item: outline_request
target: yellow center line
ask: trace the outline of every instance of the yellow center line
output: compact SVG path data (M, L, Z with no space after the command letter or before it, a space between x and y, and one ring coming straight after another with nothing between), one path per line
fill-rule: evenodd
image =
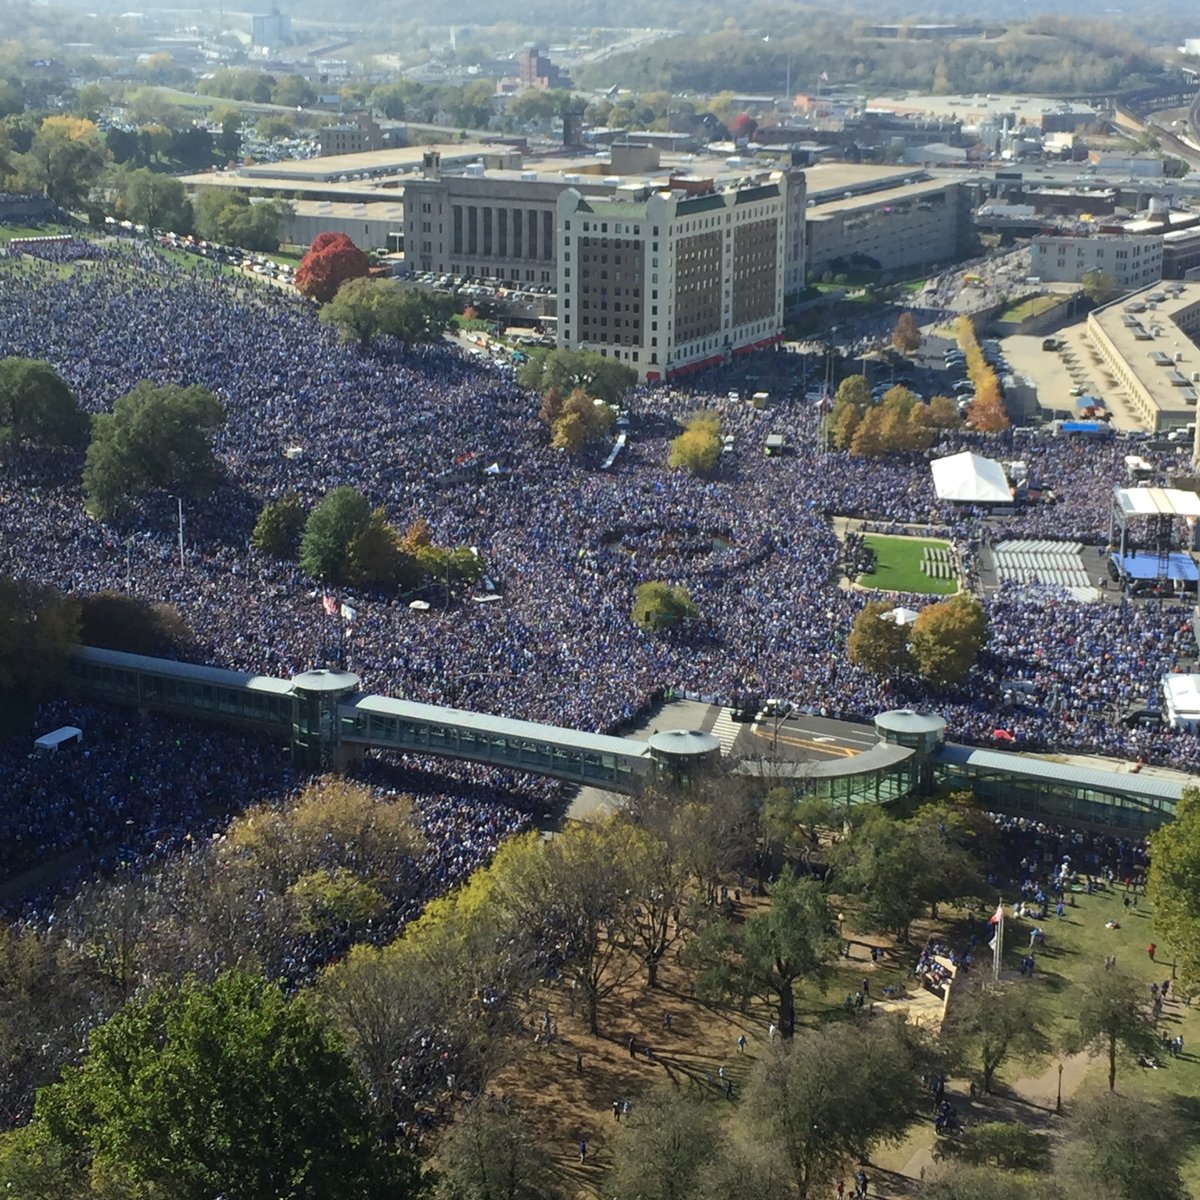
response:
M781 731L777 739L779 743L793 747L807 749L835 756L852 757L859 751L845 747L806 739L787 734ZM755 728L753 732L755 736L772 741L776 740L773 734Z

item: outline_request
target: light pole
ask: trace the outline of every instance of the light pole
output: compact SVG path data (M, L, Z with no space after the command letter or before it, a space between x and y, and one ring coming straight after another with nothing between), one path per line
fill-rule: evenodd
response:
M181 570L185 569L184 528L184 524L182 502L182 497L178 495L174 497L177 501L178 537L179 560Z
M1062 1080L1064 1065L1060 1060L1057 1067L1058 1081L1055 1114L1062 1115Z

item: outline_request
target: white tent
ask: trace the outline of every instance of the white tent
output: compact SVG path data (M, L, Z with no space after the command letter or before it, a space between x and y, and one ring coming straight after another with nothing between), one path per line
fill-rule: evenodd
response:
M939 500L983 504L1008 504L1012 502L1012 492L1001 464L970 452L965 452L935 460L931 464L935 494Z
M919 614L917 610L901 606L880 615L880 619L890 621L900 626L908 626L915 622Z

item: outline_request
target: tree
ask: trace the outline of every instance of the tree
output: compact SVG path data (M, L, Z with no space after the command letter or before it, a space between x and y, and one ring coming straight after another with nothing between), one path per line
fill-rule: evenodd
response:
M1111 1091L1086 1093L1073 1108L1070 1138L1063 1153L1063 1173L1078 1189L1080 1196L1114 1197L1120 1200L1183 1200L1193 1194L1181 1178L1181 1162L1193 1141L1169 1107L1145 1095L1120 1095Z
M987 1165L1008 1170L1032 1170L1044 1167L1049 1157L1049 1139L1046 1134L1034 1131L1021 1122L986 1122L964 1128L957 1136L940 1140L934 1150L935 1158L951 1158L973 1166Z
M847 651L850 662L875 676L891 678L909 668L906 628L887 616L896 607L891 601L870 601L857 615L852 624L847 644Z
M336 233L322 233L317 236L297 268L295 283L301 294L319 304L325 304L333 299L341 285L349 280L369 275L370 263L366 256L347 235Z
M886 1018L868 1023L827 1024L771 1049L747 1093L746 1106L755 1120L760 1138L790 1170L796 1196L804 1200L848 1163L866 1161L871 1148L879 1142L901 1136L922 1106L924 1093L919 1081L923 1055L914 1030L906 1028L903 1021Z
M293 213L291 205L287 201L254 199L232 189L211 187L199 189L196 195L194 221L196 232L205 239L249 250L272 252L278 249L283 222Z
M216 396L199 386L157 385L145 380L116 401L111 412L95 416L83 473L83 483L89 509L102 520L121 513L133 497L154 489L196 495L209 493L221 476L211 439L225 422L224 406Z
M639 959L626 953L610 932L624 926L636 902L633 892L637 848L635 832L626 824L612 821L570 824L549 843L532 834L505 842L492 866L496 898L506 928L540 929L553 941L582 1000L590 1033L599 1036L599 1005L618 990L639 970Z
M349 549L354 538L368 526L372 512L365 498L352 487L342 486L329 491L314 508L307 519L300 542L299 561L301 568L315 579L335 581L344 578L349 562Z
M861 409L868 407L872 401L870 385L866 377L861 374L847 376L842 380L838 387L834 397L835 403L847 403Z
M796 1026L794 987L800 980L819 977L841 949L832 914L819 882L811 878L797 878L787 867L771 889L771 906L748 917L739 925L722 918L687 945L689 959L701 967L700 990L712 996L738 1000L744 1009L751 997L758 996L775 1005L778 1030L785 1040L792 1039Z
M317 99L316 93L307 80L301 75L282 75L275 81L271 96L271 103L282 106L300 108L312 105Z
M647 632L660 632L678 629L688 622L698 618L699 613L686 588L661 581L651 581L638 585L630 618L637 627Z
M1045 1013L1026 987L1011 985L984 985L971 988L954 1007L952 1024L947 1032L980 1067L984 1092L990 1095L995 1072L1009 1056L1025 1059L1049 1052L1050 1043L1044 1031Z
M834 446L839 449L849 450L852 444L864 411L855 404L845 400L836 400L829 416L829 431Z
M1142 984L1136 978L1114 970L1096 967L1082 980L1074 1014L1076 1026L1070 1041L1073 1048L1093 1048L1107 1055L1109 1091L1115 1089L1118 1053L1123 1052L1129 1056L1152 1055L1158 1046L1151 1019L1144 1008Z
M892 345L900 354L910 354L919 348L922 343L922 337L919 326L911 312L905 311L900 314L893 329L891 340Z
M535 353L523 364L518 374L520 385L542 393L554 387L565 396L578 387L586 388L586 393L611 405L616 405L626 391L637 382L637 374L634 369L616 360L592 351L556 349L545 353Z
M931 398L928 405L929 423L937 430L951 430L959 428L962 422L958 412L957 404L953 399L945 396L938 395Z
M32 140L29 151L18 159L18 174L21 186L29 190L43 192L58 204L67 207L83 202L104 167L105 154L96 125L91 121L65 116L49 116L44 118Z
M1185 788L1176 808L1175 818L1155 834L1149 881L1149 892L1154 904L1153 921L1161 936L1173 945L1184 990L1193 991L1200 987L1200 789Z
M210 120L221 128L221 132L218 139L217 148L225 161L233 161L239 157L241 144L242 113L238 108L228 105L218 105L210 112Z
M261 509L251 536L253 550L279 558L290 558L296 550L297 542L306 520L306 515L303 501L297 492L290 490L277 500L268 502Z
M66 1070L62 1082L40 1092L33 1125L69 1155L79 1173L112 1187L114 1194L207 1200L219 1194L233 1200L260 1200L264 1197L329 1195L364 1200L415 1194L408 1163L378 1144L365 1091L336 1037L307 997L288 1000L273 983L229 972L207 986L192 981L177 988L159 988L91 1032L82 1066Z
M885 428L885 410L879 405L867 409L855 429L850 446L850 452L857 457L881 457L890 449L886 440L887 432Z
M11 692L32 703L54 688L61 678L69 648L79 640L80 612L78 601L60 595L51 588L0 574L0 692Z
M1116 278L1112 273L1100 270L1092 270L1085 273L1081 279L1081 293L1090 301L1097 306L1106 304L1117 297L1122 292Z
M673 469L683 468L695 475L704 475L709 473L717 463L722 449L719 415L712 412L702 411L693 414L686 424L682 433L672 440L667 465Z
M964 594L923 608L912 626L909 647L910 656L917 672L926 680L939 688L957 683L965 677L986 641L987 635L987 621L983 608L975 598Z
M192 209L181 180L145 168L130 171L121 182L126 214L129 219L152 229L164 229L183 234L190 233L192 228Z
M857 898L861 927L892 934L905 941L912 921L926 909L935 917L938 903L970 894L979 884L975 862L963 843L968 833L959 815L943 806L926 806L910 819L901 822L877 808L867 813L859 824L831 853L833 876L840 890Z
M1064 1196L1060 1179L1044 1180L1023 1173L1019 1174L990 1167L975 1167L964 1164L957 1166L926 1187L921 1194L924 1200L1078 1200L1072 1193Z
M86 438L89 422L69 386L47 362L9 356L0 360L0 452L27 441L47 446L70 446L79 444Z
M453 301L448 297L417 289L405 289L395 280L378 280L362 277L348 280L339 287L334 297L322 308L320 319L338 329L343 339L366 346L375 335L388 334L408 343L438 341L448 326L453 312Z
M602 438L611 426L615 418L615 412L607 403L590 395L582 386L576 386L562 402L561 410L552 427L551 445L570 454L577 454L590 444Z
M414 581L416 563L401 552L398 531L387 522L385 509L379 507L372 511L366 525L353 536L348 545L346 571L348 579L354 583L394 588L406 580Z
M976 392L968 410L968 420L975 429L983 433L1001 433L1010 426L1010 421L1001 395L999 382L991 369L987 368L975 378Z
M713 1119L712 1109L692 1093L663 1091L641 1099L623 1124L616 1141L612 1174L605 1193L617 1200L692 1200L701 1193L724 1149L724 1141Z
M191 640L190 630L173 604L157 604L109 589L81 596L81 639L84 644L146 655L157 655L178 649Z
M434 1200L561 1200L566 1194L557 1177L552 1159L533 1137L519 1113L497 1111L481 1096L458 1112L448 1132L439 1144L437 1157L438 1171L433 1193Z

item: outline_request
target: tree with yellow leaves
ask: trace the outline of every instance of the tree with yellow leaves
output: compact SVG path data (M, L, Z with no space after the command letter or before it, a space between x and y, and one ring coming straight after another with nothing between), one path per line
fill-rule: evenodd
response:
M45 117L33 138L28 153L15 157L19 186L32 191L45 193L48 197L64 207L79 203L84 200L103 168L106 156L95 123L86 119L67 116Z

